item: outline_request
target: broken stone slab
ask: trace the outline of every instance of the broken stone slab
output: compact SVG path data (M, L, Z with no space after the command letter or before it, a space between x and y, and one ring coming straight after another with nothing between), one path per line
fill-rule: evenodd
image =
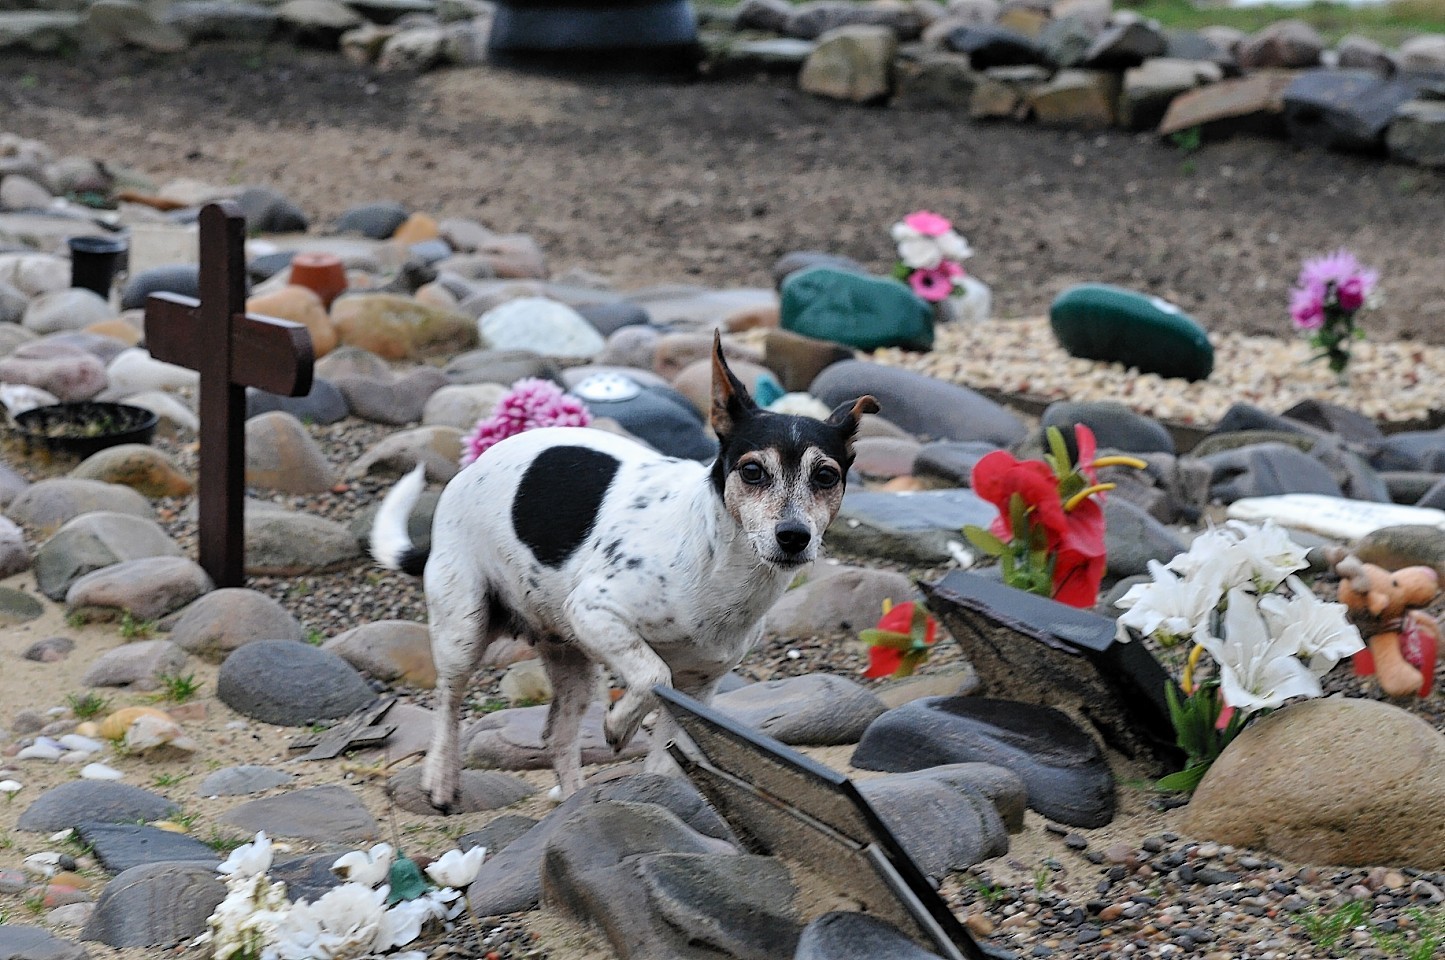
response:
M352 791L340 786L323 786L297 790L277 796L250 801L232 809L220 818L221 822L249 834L264 830L270 836L310 840L320 843L355 844L378 840L380 833L379 824Z
M86 822L77 825L76 832L82 842L86 844L103 867L112 874L119 874L134 867L150 864L185 861L204 862L220 862L214 850L206 844L188 835L145 825L96 823Z
M1028 97L1028 103L1039 122L1048 125L1088 128L1104 128L1114 126L1120 87L1119 75L1113 71L1098 70L1066 69L1058 72L1047 82L1031 90Z
M1173 680L1142 643L1117 641L1115 621L1088 611L1075 609L966 571L954 571L938 582L921 585L929 607L961 646L965 657L978 671L981 695L1055 707L1125 756L1175 770L1181 762L1164 692Z
M1291 71L1258 71L1247 76L1211 84L1183 93L1172 101L1158 129L1161 137L1198 127L1206 138L1218 138L1244 133L1272 136L1284 136L1284 93L1296 75Z
M1404 505L1361 501L1315 494L1285 494L1277 496L1244 498L1235 501L1227 507L1226 515L1231 519L1255 521L1273 520L1282 526L1340 540L1356 540L1384 527L1415 524L1430 526L1445 531L1445 511Z
M1139 66L1125 71L1119 105L1119 120L1121 125L1131 130L1143 130L1157 127L1174 99L1180 94L1206 84L1220 82L1223 78L1223 72L1219 65L1207 60L1191 60L1163 57L1148 59Z

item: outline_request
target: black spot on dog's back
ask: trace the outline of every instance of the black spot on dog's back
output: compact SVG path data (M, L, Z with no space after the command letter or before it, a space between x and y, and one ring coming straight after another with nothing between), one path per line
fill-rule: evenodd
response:
M515 534L533 553L537 560L550 567L560 567L591 534L601 504L619 466L618 460L610 455L582 446L559 446L544 450L528 467L519 484L512 505L512 521Z

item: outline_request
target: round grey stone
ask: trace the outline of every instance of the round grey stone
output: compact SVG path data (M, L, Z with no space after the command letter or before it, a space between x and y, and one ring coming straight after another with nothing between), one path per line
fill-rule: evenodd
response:
M792 960L869 960L886 957L890 960L939 960L938 955L922 948L896 927L884 920L864 913L835 911L820 916L805 927L798 941Z
M461 775L460 796L447 814L471 813L501 808L523 800L536 792L536 788L518 778L493 771L463 770ZM388 780L387 793L400 808L411 813L437 817L441 812L434 808L421 785L421 768L415 767L404 771Z
M116 876L102 891L95 908L81 935L82 940L96 940L116 948L167 946L198 936L207 930L207 919L226 894L226 886L215 872L214 863L168 862L134 867Z
M154 510L145 498L131 487L94 480L68 477L55 477L39 481L20 492L10 504L7 513L14 521L38 530L52 530L84 513L105 511L149 519L154 517Z
M56 602L63 599L72 584L88 573L126 561L157 556L181 556L180 547L153 521L125 514L110 512L96 512L82 515L67 523L38 549L35 562L36 581L42 593Z
M218 770L206 777L197 787L197 794L204 796L236 796L247 795L290 784L295 777L267 766L248 764Z
M393 202L377 202L354 206L343 212L334 225L336 233L358 233L370 239L385 240L390 238L409 216L408 210L401 205Z
M828 746L855 742L875 719L887 709L873 692L845 678L826 674L810 674L801 676L754 683L714 698L714 707L785 744L803 746Z
M171 630L171 640L187 651L213 662L219 662L235 649L258 640L304 641L307 635L303 625L277 601L267 595L246 588L222 588L209 593L185 609Z
M812 383L809 392L831 408L864 394L873 395L879 402L883 416L906 431L922 438L950 440L980 440L1005 446L1022 439L1026 432L1024 424L1015 414L973 390L900 367L893 367L862 360L846 360L827 366Z
M29 832L52 832L69 828L86 821L112 823L162 820L180 812L180 808L165 798L133 786L111 781L74 780L51 789L37 797L16 821L16 829Z
M376 697L360 674L337 655L291 640L260 640L238 648L223 663L217 679L217 695L224 703L243 715L280 726L303 726L318 720L341 718L372 702Z
M0 926L0 956L9 960L89 960L89 953L79 944L59 938L41 927L8 923Z

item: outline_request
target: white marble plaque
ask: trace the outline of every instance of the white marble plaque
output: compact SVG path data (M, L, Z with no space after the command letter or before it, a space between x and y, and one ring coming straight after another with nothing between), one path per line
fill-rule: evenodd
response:
M198 229L193 225L188 226L149 223L132 225L130 232L129 275L135 276L144 271L156 267L179 264L197 264L199 260Z
M1228 518L1254 521L1273 520L1282 526L1342 540L1353 540L1383 527L1410 524L1432 525L1445 531L1445 511L1397 504L1355 500L1314 494L1287 494L1275 496L1240 499L1229 505L1226 512Z

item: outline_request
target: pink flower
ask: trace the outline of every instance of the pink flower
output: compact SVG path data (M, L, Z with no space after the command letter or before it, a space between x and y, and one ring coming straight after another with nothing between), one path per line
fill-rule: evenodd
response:
M1306 330L1315 330L1322 326L1324 319L1323 291L1308 288L1301 288L1293 291L1290 308L1291 316L1297 329Z
M904 217L903 222L906 226L925 236L936 237L943 235L953 228L950 222L947 218L927 210L919 210Z
M518 380L499 401L491 416L479 420L472 434L464 438L461 464L464 468L492 446L504 439L531 429L550 426L577 427L587 426L591 421L590 413L580 400L565 393L553 382L536 378Z
M952 278L941 264L938 268L914 270L908 277L909 284L918 296L931 303L937 303L947 298L953 290Z
M1297 281L1297 288L1316 294L1322 303L1329 299L1332 284L1340 306L1345 311L1359 310L1378 282L1379 276L1378 271L1363 267L1354 254L1342 247L1335 252L1305 261Z
M942 271L951 281L955 281L964 276L965 272L962 266L958 263L954 261L945 259L941 261L938 269Z
M1337 299L1341 309L1352 312L1359 309L1365 303L1366 293L1364 278L1359 275L1354 275L1341 282L1337 288Z

